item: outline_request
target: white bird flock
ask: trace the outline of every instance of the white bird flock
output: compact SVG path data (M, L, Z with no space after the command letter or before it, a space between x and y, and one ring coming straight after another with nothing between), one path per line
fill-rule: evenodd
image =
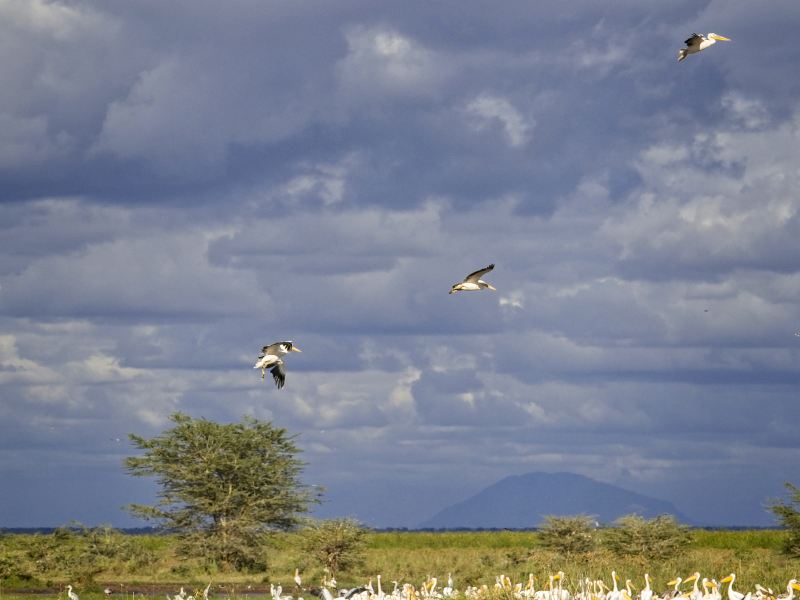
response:
M795 578L786 584L786 593L777 595L770 589L759 584L751 591L744 592L734 589L736 574L732 573L718 581L713 578L700 578L700 573L696 572L685 578L678 577L667 583L668 588L661 592L654 591L649 574L644 573L644 587L638 591L631 579L626 579L624 587L619 585L620 579L615 571L611 572L611 588L601 579L583 578L571 586L566 585L564 572L560 571L549 575L543 587L537 589L537 579L531 572L526 580L514 583L506 574L496 575L494 585L468 586L462 591L455 587L452 576L448 573L447 584L440 588L437 577L430 577L417 585L392 581L392 591L383 590L380 574L363 586L347 589L337 589L333 580L324 580L321 588L300 589L301 591L317 596L323 600L335 600L339 598L350 600L437 600L456 597L478 600L482 598L494 597L498 592L518 600L723 600L723 588L726 583L725 596L728 600L794 600L796 591L800 591L800 585ZM282 587L273 585L270 592L273 600L294 600L293 596L283 593ZM304 598L298 595L297 600Z

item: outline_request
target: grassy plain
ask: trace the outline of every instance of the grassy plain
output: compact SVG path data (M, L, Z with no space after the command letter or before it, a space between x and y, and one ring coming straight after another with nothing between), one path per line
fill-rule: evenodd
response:
M692 545L678 557L650 564L639 557L617 557L604 550L570 558L542 549L536 532L518 531L469 532L369 532L364 562L354 570L336 575L341 587L363 583L380 572L385 589L391 590L393 580L418 584L431 575L444 582L451 572L457 589L463 590L467 585L494 584L495 576L504 573L515 582L527 580L529 572L536 575L539 587L547 581L548 574L562 569L566 574L565 584L575 590L581 577L602 578L609 584L611 569L641 587L645 571L651 575L656 590L665 590L670 579L700 571L703 576L719 578L736 571L738 589L752 589L756 582L782 591L789 579L800 576L800 560L788 558L780 552L785 533L778 531L692 531ZM318 584L324 572L301 552L295 534L279 534L264 554L264 569L254 573L221 573L195 562L178 559L175 554L176 539L168 535L119 535L107 540L108 547L121 546L121 550L95 553L88 571L79 556L60 546L73 543L70 539L54 540L52 536L11 534L0 537L0 575L4 576L0 590L0 600L18 600L21 591L47 592L48 597L66 600L65 585L71 582L81 594L81 600L99 600L102 588L109 586L118 597L128 600L131 592L163 600L165 592L176 593L181 585L188 590L200 589L212 581L214 594L229 597L268 590L270 583L282 583L285 593L297 593L292 578L296 566L308 585Z

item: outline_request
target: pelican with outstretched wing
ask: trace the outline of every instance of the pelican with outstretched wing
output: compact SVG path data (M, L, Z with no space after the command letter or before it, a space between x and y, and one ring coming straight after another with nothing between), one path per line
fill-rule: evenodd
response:
M278 389L283 388L285 384L286 372L282 357L292 352L302 352L292 341L282 341L273 343L263 347L254 368L262 370L262 379L264 379L267 370L269 370Z
M678 57L678 62L684 60L689 54L693 54L701 51L713 45L718 41L731 41L730 38L713 33L709 33L705 35L694 33L685 41L686 47L679 50Z
M451 289L450 294L460 291L476 291L484 289L497 290L492 285L482 280L481 277L493 270L495 264L490 264L490 265L482 269L476 271L470 274L461 282L454 284Z

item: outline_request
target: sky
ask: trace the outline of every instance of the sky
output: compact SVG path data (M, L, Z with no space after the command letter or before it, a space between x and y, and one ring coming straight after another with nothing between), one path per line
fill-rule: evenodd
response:
M288 429L303 450L304 482L326 488L319 517L352 516L372 526L412 526L506 476L536 471L578 473L674 503L683 514L709 525L771 525L765 502L783 494L783 483L800 479L800 154L800 42L796 35L800 4L796 0L540 1L405 0L401 2L236 0L0 0L0 526L54 526L71 521L141 526L122 507L155 498L155 482L127 476L121 463L135 452L126 435L158 435L174 411L227 423L250 415ZM287 386L281 391L251 367L262 345L288 338L303 350L287 358ZM677 52L691 32L713 31L732 38L677 64ZM451 284L491 262L494 291L448 295Z

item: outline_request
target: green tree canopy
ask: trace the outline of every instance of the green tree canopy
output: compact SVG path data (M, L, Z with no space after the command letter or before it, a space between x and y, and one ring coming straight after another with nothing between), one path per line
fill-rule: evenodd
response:
M289 529L297 524L300 518L318 498L299 478L305 464L296 457L300 451L286 431L254 418L245 417L241 423L221 424L175 412L170 418L175 426L150 440L130 433L130 439L145 454L125 459L126 470L132 475L156 477L160 488L156 506L133 504L128 507L132 514L158 522L162 526L178 533L182 536L181 552L187 556L199 556L211 560L223 568L253 568L259 564L265 536L272 531Z
M789 498L785 503L778 500L773 500L769 507L781 523L788 531L784 549L789 554L796 556L800 556L800 488L788 482L785 485L789 493Z

